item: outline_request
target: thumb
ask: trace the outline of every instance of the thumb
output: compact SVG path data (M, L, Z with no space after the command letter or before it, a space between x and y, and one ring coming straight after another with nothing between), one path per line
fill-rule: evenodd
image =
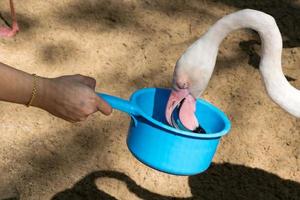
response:
M112 112L112 107L105 101L100 97L99 96L95 94L96 96L96 101L97 105L96 106L98 110L102 113L106 115L110 115Z

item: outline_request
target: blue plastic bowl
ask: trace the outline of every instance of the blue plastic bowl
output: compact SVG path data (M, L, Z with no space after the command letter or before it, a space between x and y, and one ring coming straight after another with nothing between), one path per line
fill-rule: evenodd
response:
M129 101L116 97L105 94L97 94L109 103L114 108L129 114L132 119L129 127L127 139L127 144L130 151L138 160L154 169L167 173L177 175L192 175L200 173L206 170L209 166L215 153L221 137L229 132L230 128L230 122L226 115L219 109L213 105L203 100L197 99L196 110L196 115L202 127L206 130L207 134L198 134L176 129L168 125L165 116L165 109L171 90L158 88L147 88L136 91L132 96Z

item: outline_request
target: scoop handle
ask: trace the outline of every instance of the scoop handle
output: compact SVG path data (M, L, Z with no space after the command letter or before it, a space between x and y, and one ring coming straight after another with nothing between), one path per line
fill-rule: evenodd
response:
M97 93L97 95L103 99L113 108L129 114L130 115L136 115L134 116L141 115L138 113L140 113L138 108L136 105L129 101L118 97L102 93Z

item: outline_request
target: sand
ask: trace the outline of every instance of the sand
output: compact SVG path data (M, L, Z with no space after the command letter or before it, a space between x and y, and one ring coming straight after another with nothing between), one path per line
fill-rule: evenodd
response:
M122 199L127 200L150 199L300 199L300 120L288 114L271 101L266 93L257 67L259 56L259 39L254 32L242 30L230 34L221 45L215 71L203 98L221 108L232 120L232 128L230 133L222 139L212 165L205 173L189 177L180 177L169 175L153 170L137 161L129 152L126 145L127 130L130 118L126 114L115 111L109 118L97 113L84 122L72 124L54 117L42 110L4 102L0 102L0 173L2 186L10 181L11 191L17 190L23 200L58 199L66 200L101 199ZM300 88L300 1L238 1L233 0L149 1L126 0L100 1L61 0L43 1L16 1L17 16L19 20L21 32L13 39L0 39L0 61L27 72L49 77L79 73L97 78L97 91L127 98L136 90L145 87L170 87L175 62L185 49L211 26L216 20L229 13L247 7L258 9L272 14L276 19L284 38L283 63L283 70L293 86ZM5 19L9 19L8 1L0 1L0 11Z

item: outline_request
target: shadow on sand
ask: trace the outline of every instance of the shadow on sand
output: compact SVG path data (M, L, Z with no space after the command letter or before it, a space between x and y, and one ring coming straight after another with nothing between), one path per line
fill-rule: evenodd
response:
M191 199L199 199L214 200L218 199L227 200L241 199L246 200L267 200L283 199L296 200L300 198L300 184L290 180L285 180L275 175L263 170L244 166L227 163L222 164L214 164L204 173L194 176L189 176L189 183L193 197L179 198L157 194L150 191L137 184L137 183L128 176L123 173L114 171L96 171L89 174L80 180L71 188L58 193L51 200L98 200L102 199L109 200L115 200L116 198L97 187L95 181L100 178L113 178L125 182L129 191L141 199L150 200L160 200Z

